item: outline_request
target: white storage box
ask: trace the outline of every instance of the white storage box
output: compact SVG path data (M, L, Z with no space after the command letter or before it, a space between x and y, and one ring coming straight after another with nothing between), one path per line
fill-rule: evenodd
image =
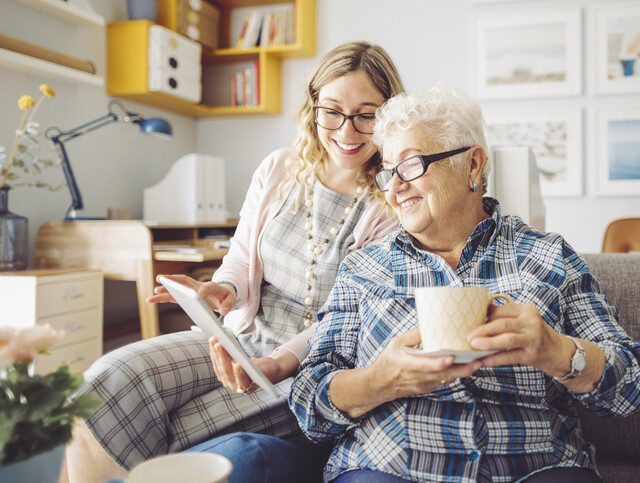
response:
M209 155L193 153L182 157L173 164L164 179L155 185L144 189L143 214L144 220L149 222L170 223L220 223L226 221L225 186L225 164L223 159Z
M150 26L149 31L148 68L148 90L165 92L184 99L195 102L200 102L201 98L201 45L161 26Z
M149 90L165 92L173 95L196 103L200 102L202 95L202 85L200 81L195 81L188 79L178 77L170 73L166 73L161 71L149 72Z

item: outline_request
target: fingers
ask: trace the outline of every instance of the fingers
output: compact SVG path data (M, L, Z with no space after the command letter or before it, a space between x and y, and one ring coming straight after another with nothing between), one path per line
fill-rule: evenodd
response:
M249 392L253 385L253 382L238 363L234 361L232 365L233 370L237 387L241 392Z
M396 344L402 346L409 347L413 347L421 342L421 338L419 329L415 328L405 333L399 335L394 338Z
M511 333L504 333L489 337L476 337L471 340L470 343L473 348L480 351L499 350L508 350L520 348L526 346L528 338L521 334L509 332Z
M480 337L490 337L509 332L513 332L517 333L522 331L522 322L516 318L499 318L490 321L478 327L469 333L467 340L471 341L473 339Z
M154 287L154 295L146 298L146 303L164 303L171 302L175 303L175 300L171 294L167 290L163 285Z
M524 304L509 303L509 304L500 305L490 304L488 310L488 314L489 318L502 317L515 317L520 314L523 308Z
M201 285L198 290L198 296L207 302L208 305L213 309L219 311L222 315L226 315L236 304L236 298L232 291L226 287L220 285L213 282L208 282Z
M216 340L212 346L212 361L214 361L214 369L218 378L223 384L226 387L234 391L236 391L238 387L232 365L232 360L222 345Z
M479 368L483 366L483 362L478 360L465 364L455 364L451 366L446 370L438 372L432 374L432 380L440 385L450 383L454 380L472 376Z
M407 372L413 372L421 378L426 374L434 373L444 371L453 365L455 358L452 356L427 356L410 353L403 351L404 356L401 358L395 358L403 367L403 371Z
M522 363L525 356L525 351L522 349L517 349L513 350L510 350L494 354L486 357L482 359L482 362L485 367L494 367L506 365L512 365Z

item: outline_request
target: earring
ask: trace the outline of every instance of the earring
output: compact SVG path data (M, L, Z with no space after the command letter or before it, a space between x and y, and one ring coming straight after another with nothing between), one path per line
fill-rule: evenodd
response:
M472 193L476 193L478 191L478 187L476 183L477 182L472 182L471 187L470 185L470 190Z

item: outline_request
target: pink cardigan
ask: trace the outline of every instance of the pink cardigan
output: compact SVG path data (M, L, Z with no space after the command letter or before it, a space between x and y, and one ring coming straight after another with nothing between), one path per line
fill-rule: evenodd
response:
M223 259L221 267L214 273L213 281L230 281L237 287L239 306L225 317L225 322L236 334L252 330L253 320L259 307L263 272L263 268L258 249L260 238L266 225L275 215L286 199L291 190L295 188L295 182L291 179L281 191L278 187L287 174L285 162L296 155L291 149L280 149L270 154L260 165L254 174L240 213L240 219L228 253ZM350 253L387 234L397 226L397 220L387 216L383 207L372 201L362 215L354 229L355 242L346 251Z

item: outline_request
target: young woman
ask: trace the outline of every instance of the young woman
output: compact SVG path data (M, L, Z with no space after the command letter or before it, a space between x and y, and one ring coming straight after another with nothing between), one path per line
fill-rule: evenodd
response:
M379 157L371 138L376 109L391 97L404 89L394 64L384 50L377 46L359 42L341 45L324 56L310 78L304 102L298 114L298 136L294 150L278 150L266 158L255 172L240 214L240 220L229 252L211 282L200 283L185 276L172 276L175 280L195 287L211 307L225 316L225 324L235 333L244 348L272 381L286 388L306 353L306 343L314 329L317 312L327 297L337 273L338 264L349 253L390 232L397 223L387 215L378 198L382 198L373 181L379 169ZM212 436L239 431L253 431L289 438L302 437L284 398L275 399L253 389L253 384L213 339L210 346L200 332L190 331L154 338L124 347L103 356L86 373L86 391L93 391L106 402L91 419L77 426L72 444L66 449L70 481L100 481L120 474L145 459L190 447ZM169 294L160 286L149 302L173 302Z

